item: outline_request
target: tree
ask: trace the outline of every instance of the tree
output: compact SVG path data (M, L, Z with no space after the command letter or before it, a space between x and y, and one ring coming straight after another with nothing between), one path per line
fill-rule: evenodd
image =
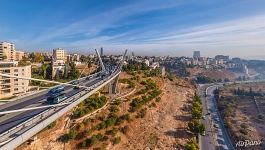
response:
M41 53L35 52L37 53L32 53L31 55L33 62L39 62L37 63L44 62L44 57Z
M199 148L198 144L197 144L195 139L194 138L192 139L185 145L184 150L199 150Z
M64 79L68 79L68 77L69 65L67 64L65 64L64 73L63 77Z
M52 66L53 65L49 64L46 70L46 78L48 79L52 79Z
M202 118L202 110L199 108L196 107L192 109L192 116L194 119L198 119Z
M79 70L76 69L76 64L75 66L74 62L70 62L69 64L70 68L70 74L69 75L70 79L75 79L79 78L80 74Z
M192 121L188 123L189 130L195 134L197 135L198 134L203 134L205 131L205 127L201 122L200 124L199 120L197 120L193 119Z
M45 65L45 64L41 66L41 74L44 80L45 79L47 78L47 71L48 65Z

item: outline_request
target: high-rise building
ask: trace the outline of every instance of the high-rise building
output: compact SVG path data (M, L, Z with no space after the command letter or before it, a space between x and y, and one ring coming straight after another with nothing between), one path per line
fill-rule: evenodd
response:
M55 48L57 49L53 49L53 59L56 60L66 60L66 56L67 56L66 50L65 50L61 48Z
M194 51L193 54L193 58L196 59L200 58L200 51Z
M5 98L24 93L29 89L29 80L19 79L0 76L0 98ZM16 61L3 61L1 62L0 63L0 73L7 74L24 77L31 77L31 65L25 66L18 66L18 62Z
M100 50L100 56L103 56L103 47L101 47Z
M0 42L0 61L5 61L3 60L12 61L16 59L16 55L15 46L13 43L5 42Z

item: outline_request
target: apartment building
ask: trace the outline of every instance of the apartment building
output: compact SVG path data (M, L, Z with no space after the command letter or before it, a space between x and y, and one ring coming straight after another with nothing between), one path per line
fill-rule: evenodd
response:
M5 98L24 93L29 89L29 80L19 79L0 76L0 99ZM18 76L27 77L31 77L31 66L18 66L18 61L1 61L0 64L0 73L8 74Z
M16 51L15 54L15 60L18 61L22 60L25 55L24 52L20 51Z
M66 50L65 50L61 48L55 48L57 49L53 49L53 59L56 60L66 60L67 55Z
M11 61L16 60L16 56L15 45L13 43L5 42L0 42L0 61L5 61L3 60Z

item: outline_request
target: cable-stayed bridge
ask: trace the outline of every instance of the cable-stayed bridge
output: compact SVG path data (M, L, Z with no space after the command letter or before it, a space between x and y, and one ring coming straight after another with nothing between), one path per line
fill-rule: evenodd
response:
M105 86L109 86L109 92L114 93L117 91L117 87L118 77L121 72L123 59L118 64L111 66L106 67L103 63L100 56L96 50L100 63L101 71L91 75L78 79L79 83L83 83L76 89L74 89L71 81L67 83L63 83L52 81L41 80L37 79L14 76L6 74L0 74L2 76L13 78L17 78L29 80L33 80L47 82L59 84L64 87L67 99L58 104L49 104L45 101L49 95L48 90L42 91L36 94L24 97L15 101L10 102L6 104L0 106L0 149L8 150L13 149L20 145L39 132L51 123L79 104L81 102ZM127 49L122 57L124 58L127 52Z

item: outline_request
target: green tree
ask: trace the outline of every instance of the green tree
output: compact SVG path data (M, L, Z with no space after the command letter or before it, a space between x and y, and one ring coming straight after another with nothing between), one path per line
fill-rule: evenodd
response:
M198 144L197 144L195 139L194 138L192 139L189 141L187 141L189 142L185 145L184 150L199 150L199 148Z
M192 110L192 116L194 119L198 119L202 118L202 110L200 108L194 107Z
M63 78L65 79L69 79L68 78L69 64L67 62L65 65Z
M73 63L75 62L70 62L69 64L70 68L70 72L69 76L71 79L75 79L79 78L80 74L79 70L77 69L75 64Z
M201 124L199 120L194 120L196 119L192 120L192 121L188 123L189 130L195 134L197 135L198 134L203 134L205 131L205 127L202 123Z
M44 56L40 53L36 52L35 54L34 52L32 56L33 62L39 62L37 63L44 62Z
M41 66L41 74L43 78L43 79L47 79L47 71L48 65L44 64Z

